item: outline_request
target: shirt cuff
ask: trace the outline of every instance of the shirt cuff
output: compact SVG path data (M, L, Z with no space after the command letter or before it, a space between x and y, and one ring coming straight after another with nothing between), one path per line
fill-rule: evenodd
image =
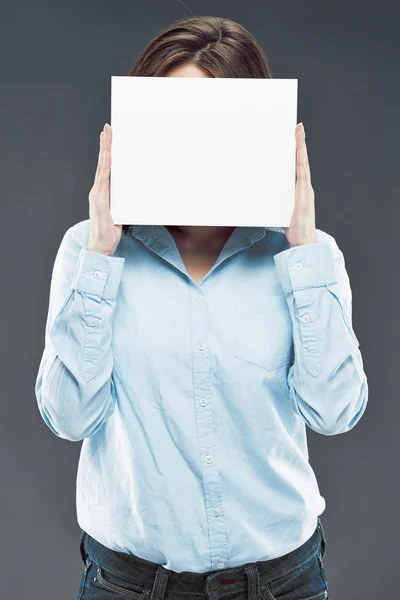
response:
M318 287L337 283L334 260L330 244L329 242L317 242L292 247L274 255L274 260L285 294L298 290L307 288Z
M120 282L125 259L124 257L108 256L96 252L90 251L83 247L80 251L76 267L71 286L75 290L96 295L102 298L113 300L117 297Z

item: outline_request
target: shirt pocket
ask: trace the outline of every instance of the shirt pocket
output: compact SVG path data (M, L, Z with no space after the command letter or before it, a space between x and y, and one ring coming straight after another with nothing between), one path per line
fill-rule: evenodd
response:
M291 360L293 353L293 331L290 313L284 294L270 296L260 295L250 300L239 300L236 307L234 327L234 355L237 359L251 363L269 371L273 371L287 365Z

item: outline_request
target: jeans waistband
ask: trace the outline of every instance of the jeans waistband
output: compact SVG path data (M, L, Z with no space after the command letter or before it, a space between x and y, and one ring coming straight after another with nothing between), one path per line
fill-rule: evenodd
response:
M107 570L122 574L127 579L145 588L144 600L163 600L167 587L171 592L192 593L202 594L211 600L217 600L222 592L248 590L248 600L259 600L261 583L268 583L296 569L301 565L305 563L321 549L321 555L324 556L326 542L323 527L318 516L317 527L311 537L302 545L284 556L264 561L256 561L237 567L198 573L188 571L176 572L153 562L134 555L116 551L106 547L81 529L80 552L84 564L88 558ZM85 548L85 538L87 542L87 552Z

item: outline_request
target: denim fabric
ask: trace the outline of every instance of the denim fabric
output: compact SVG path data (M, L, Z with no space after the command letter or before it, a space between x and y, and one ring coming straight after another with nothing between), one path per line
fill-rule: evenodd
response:
M270 560L247 563L239 567L197 573L188 571L176 572L158 564L133 555L119 552L106 547L81 529L80 552L84 566L78 591L77 600L168 600L182 600L196 597L200 600L269 600L329 600L328 585L323 563L326 547L326 539L322 524L318 517L317 527L312 536L302 545L284 556Z

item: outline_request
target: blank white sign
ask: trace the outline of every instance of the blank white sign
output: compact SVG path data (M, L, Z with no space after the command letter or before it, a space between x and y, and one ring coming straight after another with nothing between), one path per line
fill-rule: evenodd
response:
M296 148L295 131L297 120L297 79L212 78L111 76L111 125L113 130L110 205L111 214L115 224L234 226L289 226L294 205Z

